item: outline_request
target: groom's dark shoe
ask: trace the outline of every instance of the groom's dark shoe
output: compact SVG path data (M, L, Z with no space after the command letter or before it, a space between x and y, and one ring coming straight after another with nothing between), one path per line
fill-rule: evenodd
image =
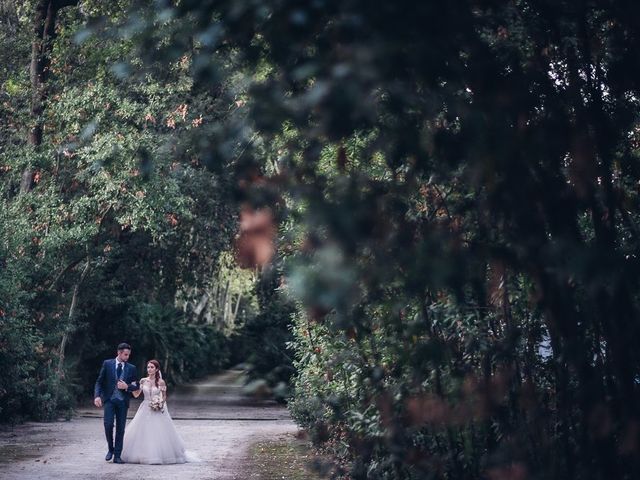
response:
M113 457L113 452L110 451L106 454L105 459L106 461L110 461Z
M122 464L126 463L119 457L115 457L113 461L113 463Z

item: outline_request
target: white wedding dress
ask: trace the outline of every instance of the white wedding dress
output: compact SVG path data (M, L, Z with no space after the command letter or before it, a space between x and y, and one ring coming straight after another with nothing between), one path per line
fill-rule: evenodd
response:
M151 399L160 394L164 395L166 387L156 387L155 383L142 378L140 385L144 398L134 417L126 428L123 442L122 460L127 463L152 464L174 464L199 461L195 454L186 451L184 442L178 433L171 417L166 402L162 411L153 411L150 407Z

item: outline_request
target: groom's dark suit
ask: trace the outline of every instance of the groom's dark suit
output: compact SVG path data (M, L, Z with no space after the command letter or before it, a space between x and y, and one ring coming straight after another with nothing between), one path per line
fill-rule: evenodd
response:
M125 362L120 372L120 377L128 386L127 390L117 390L118 371L115 358L104 361L95 385L95 393L94 397L100 397L102 401L104 410L104 422L105 432L109 450L117 459L121 456L126 419L131 393L140 388L137 382L137 370L135 366ZM115 446L114 443L113 434L114 416L116 425ZM135 386L132 382L136 382Z

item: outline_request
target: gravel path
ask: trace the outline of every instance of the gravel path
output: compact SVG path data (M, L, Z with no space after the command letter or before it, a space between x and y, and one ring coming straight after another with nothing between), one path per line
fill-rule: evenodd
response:
M203 461L199 463L157 466L128 464L122 465L105 462L106 444L102 422L102 410L87 406L78 410L76 418L70 421L47 423L29 423L10 429L0 431L0 479L127 479L156 478L165 480L178 479L242 479L249 447L254 443L269 440L279 441L295 435L297 428L284 407L271 401L255 401L241 395L242 370L230 370L207 378L188 387L169 392L168 405L177 427L189 450L194 451ZM134 401L130 406L129 419L135 414L140 401Z

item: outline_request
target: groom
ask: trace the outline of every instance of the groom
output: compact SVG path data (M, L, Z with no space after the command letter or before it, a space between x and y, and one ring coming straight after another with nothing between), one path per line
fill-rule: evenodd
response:
M136 381L137 375L137 370L135 366L127 362L131 352L131 346L126 343L120 343L117 348L117 358L104 361L95 385L94 403L96 407L104 407L104 426L109 450L104 459L109 462L114 457L113 463L124 463L121 459L127 412L132 391L138 390L139 386ZM114 416L116 425L115 446L113 436Z

